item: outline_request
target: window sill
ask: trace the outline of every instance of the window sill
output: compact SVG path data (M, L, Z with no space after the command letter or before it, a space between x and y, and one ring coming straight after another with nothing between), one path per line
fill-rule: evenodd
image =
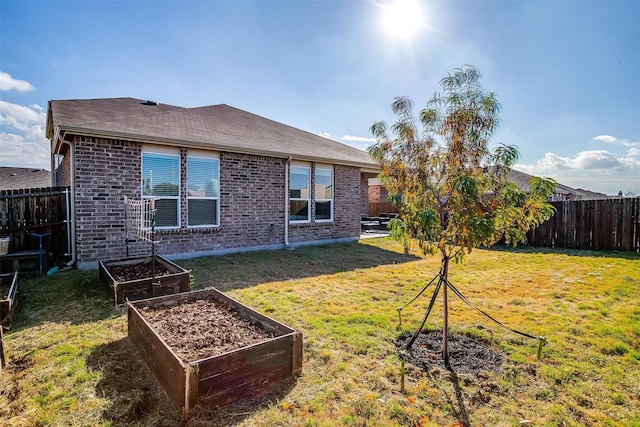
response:
M323 226L330 225L334 223L333 221L316 221L314 222L294 223L289 222L289 226L292 228L305 228L317 226Z
M156 234L162 234L166 235L186 233L195 234L207 234L216 233L222 231L222 226L206 226L204 227L188 227L176 228L168 229L156 230Z

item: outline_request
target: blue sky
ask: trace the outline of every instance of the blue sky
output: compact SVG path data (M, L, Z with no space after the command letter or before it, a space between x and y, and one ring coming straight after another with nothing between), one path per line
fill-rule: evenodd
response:
M188 107L225 103L362 149L371 143L368 127L376 120L393 120L389 106L395 96L410 95L419 111L438 88L438 81L455 68L471 63L481 71L483 88L496 92L502 105L502 126L493 141L518 145L522 156L517 168L533 174L552 177L566 185L614 194L640 187L640 1L419 1L420 27L410 36L400 37L385 26L391 0L333 1L0 1L0 166L49 167L48 143L44 136L47 101L53 99L99 98L128 96Z

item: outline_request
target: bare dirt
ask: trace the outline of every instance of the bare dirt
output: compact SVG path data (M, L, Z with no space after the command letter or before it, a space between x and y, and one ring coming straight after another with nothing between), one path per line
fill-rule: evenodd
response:
M153 268L151 260L135 264L115 265L109 265L108 268L109 271L116 281L121 282L125 282L153 277ZM170 271L162 264L156 261L155 266L155 275L156 277L170 274Z
M169 307L155 308L143 308L142 313L145 318L173 351L185 361L190 362L217 355L276 337L273 333L267 331L259 324L241 317L236 311L212 299L202 299Z
M434 367L458 373L472 374L477 376L486 371L500 371L504 360L504 355L492 348L489 344L464 335L449 334L449 358L446 364L442 356L442 331L432 331L420 333L410 350L406 359L410 363L427 371ZM405 349L413 334L408 332L402 334L395 342L398 351Z

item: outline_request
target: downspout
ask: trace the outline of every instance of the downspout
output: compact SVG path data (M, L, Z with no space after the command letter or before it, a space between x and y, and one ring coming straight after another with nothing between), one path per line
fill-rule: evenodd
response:
M68 239L71 243L71 260L65 264L69 267L75 264L77 259L76 250L76 241L75 218L75 147L71 142L67 141L60 137L59 139L61 143L59 147L56 151L56 156L59 152L62 144L66 144L69 148L70 174L70 185L71 189L70 194L70 214L68 217ZM58 134L57 129L55 134ZM56 180L57 182L57 175Z
M291 159L290 155L285 162L285 187L284 210L284 240L285 248L290 249L288 230L289 232L289 170Z

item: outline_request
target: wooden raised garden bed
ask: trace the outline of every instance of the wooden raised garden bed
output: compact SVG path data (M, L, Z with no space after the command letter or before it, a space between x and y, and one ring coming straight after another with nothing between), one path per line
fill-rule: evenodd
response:
M186 416L196 405L219 406L241 398L272 385L292 380L302 369L302 334L264 315L212 288L155 298L128 303L128 335L139 347L144 361L171 402Z
M11 326L13 310L17 302L18 290L19 274L17 271L9 274L0 274L0 321L1 327L9 329Z
M151 258L133 258L103 262L99 260L99 273L102 282L113 290L115 305L122 305L128 300L138 300L158 296L173 294L190 290L190 272L170 261L160 256L156 256L155 277L155 284L152 276L151 263Z

